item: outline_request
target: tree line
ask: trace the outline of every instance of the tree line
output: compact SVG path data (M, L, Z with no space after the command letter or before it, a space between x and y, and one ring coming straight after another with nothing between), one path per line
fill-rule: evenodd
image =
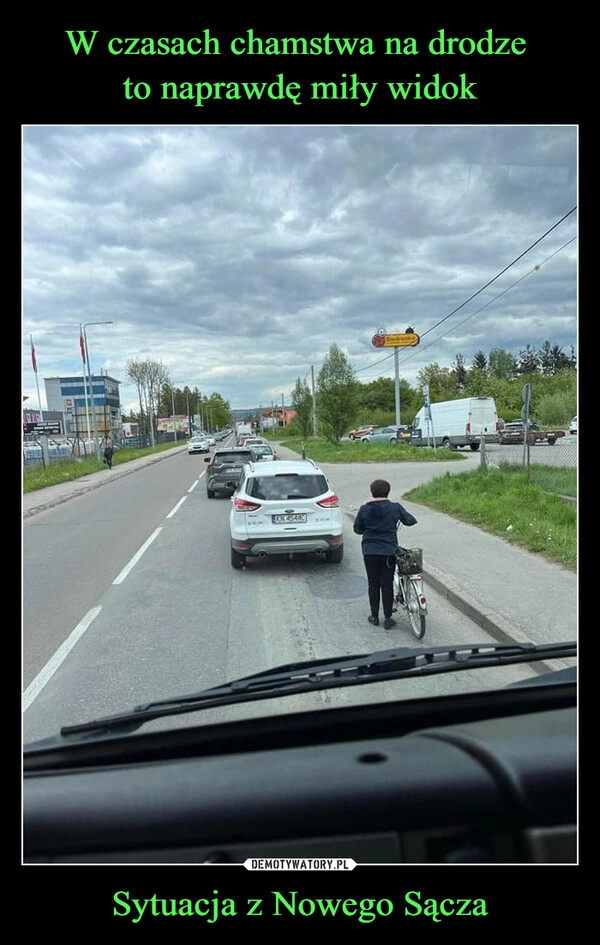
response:
M410 425L423 403L423 386L428 385L431 403L473 396L490 396L494 398L499 416L508 421L520 416L522 387L528 382L533 390L529 414L542 426L566 426L577 411L577 367L574 349L567 356L560 347L547 341L538 349L528 344L516 357L501 348L494 348L487 354L478 350L469 367L463 355L457 354L450 367L442 367L435 361L421 369L413 386L401 378L399 384L400 422ZM291 396L295 416L286 431L305 438L317 432L336 444L354 426L367 423L383 426L396 423L394 378L380 377L367 383L361 381L347 356L338 345L332 344L317 375L314 396L306 380L298 377ZM203 429L221 429L233 423L230 404L218 393L202 394L197 387L174 388L167 369L161 362L150 359L132 359L126 362L126 377L137 389L140 410L122 418L137 421L142 432L154 439L158 418L174 415L198 416Z
M577 366L573 347L568 357L559 346L546 341L538 351L531 344L521 351L518 358L503 349L493 348L487 356L481 351L477 352L469 368L460 353L448 369L434 362L420 370L415 386L401 379L399 383L400 422L410 425L423 403L423 387L428 385L431 403L473 396L490 396L494 398L499 416L508 421L520 417L522 402L521 394L524 384L529 383L532 389L530 415L542 426L566 426L577 411ZM336 444L353 427L367 422L382 426L396 423L395 383L393 378L380 377L368 383L361 383L349 359L336 344L332 344L317 376L314 399L306 380L297 379L292 395L292 404L296 413L288 431L306 437L317 432Z
M219 393L202 394L197 387L176 388L172 383L168 370L162 362L151 359L131 359L126 362L125 371L127 379L136 387L139 404L139 413L133 411L127 416L123 415L123 421L131 420L138 423L141 434L149 436L153 443L159 418L175 416L197 417L201 427L207 430L221 429L231 422L231 406Z

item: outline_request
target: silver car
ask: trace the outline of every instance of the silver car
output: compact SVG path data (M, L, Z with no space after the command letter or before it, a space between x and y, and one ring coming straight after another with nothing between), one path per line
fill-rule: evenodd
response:
M246 444L253 454L253 458L257 461L272 461L278 459L277 455L273 448L268 443L258 443L254 444L246 442Z
M361 437L361 443L370 443L372 442L379 443L387 442L394 443L400 442L400 439L398 435L399 427L391 426L376 429L371 433Z

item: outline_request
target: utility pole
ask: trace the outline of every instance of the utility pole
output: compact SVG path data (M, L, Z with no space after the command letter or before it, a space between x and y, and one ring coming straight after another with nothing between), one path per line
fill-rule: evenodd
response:
M80 322L80 338L83 342L82 349L82 356L84 360L83 365L83 381L86 417L87 435L88 442L91 438L90 415L90 409L88 397L88 393L86 376L87 372L87 352L83 332L83 328ZM84 455L86 455L86 448L87 444L84 443Z
M171 389L172 411L171 421L172 419L173 429L174 441L176 441L177 437L175 425L175 416L174 395L174 391L172 386Z
M97 460L99 460L100 456L98 440L97 419L94 399L92 373L90 364L88 346L86 329L91 326L98 325L113 324L113 320L107 320L103 321L91 322L83 325L83 336L85 353L85 357L87 364L88 375L92 415L95 451Z
M399 374L399 363L398 356L399 348L396 346L394 350L395 378L395 406L396 426L400 426L401 421L400 418L400 397Z
M316 438L317 434L317 423L316 404L315 387L314 370L314 366L311 365L311 375L312 397L312 403L313 425L313 434Z

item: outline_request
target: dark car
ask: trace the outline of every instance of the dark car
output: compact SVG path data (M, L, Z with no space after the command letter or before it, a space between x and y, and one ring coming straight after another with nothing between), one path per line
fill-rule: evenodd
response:
M521 444L524 442L524 424L522 420L515 420L505 424L499 435L499 441L500 445ZM529 419L528 424L529 435L528 439L530 443L535 442L537 432L539 432L539 425Z
M216 449L211 457L206 457L205 462L209 463L206 478L206 489L208 498L214 498L217 493L232 495L240 481L244 464L253 461L253 454L251 449L233 447Z

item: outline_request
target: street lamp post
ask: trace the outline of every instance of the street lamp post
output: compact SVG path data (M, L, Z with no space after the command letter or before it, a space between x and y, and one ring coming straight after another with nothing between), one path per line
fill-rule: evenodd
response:
M87 323L83 325L83 332L86 360L87 365L92 415L94 439L95 450L97 460L99 460L99 450L98 439L97 420L94 399L92 377L87 340L86 328L95 325L114 324L112 320L100 321Z

